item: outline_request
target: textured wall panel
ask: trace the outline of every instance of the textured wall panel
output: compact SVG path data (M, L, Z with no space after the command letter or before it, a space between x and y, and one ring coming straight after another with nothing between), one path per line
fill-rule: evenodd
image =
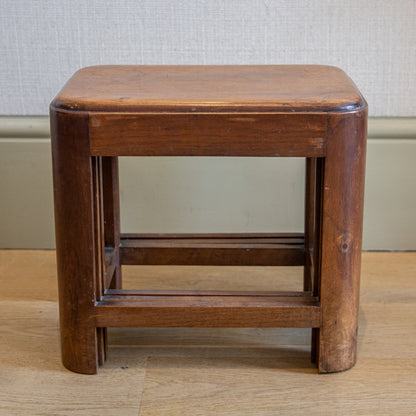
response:
M47 114L49 102L69 76L80 67L96 64L281 64L296 63L329 64L339 66L348 72L368 99L372 116L416 116L416 76L416 0L335 1L331 0L221 0L88 0L1 0L0 25L0 94L0 114Z

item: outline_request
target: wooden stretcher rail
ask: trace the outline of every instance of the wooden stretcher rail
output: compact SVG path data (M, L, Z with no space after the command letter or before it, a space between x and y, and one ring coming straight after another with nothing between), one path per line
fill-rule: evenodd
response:
M299 300L299 298L309 298L312 296L312 292L286 291L249 291L227 290L209 290L205 289L201 290L153 290L139 289L141 290L133 289L109 289L105 291L105 299L112 299L111 296L120 296L128 298L136 296L153 296L157 295L166 296L235 296L264 297L270 296L271 297L279 297L296 298L293 300Z
M305 260L304 241L302 234L264 234L185 234L179 235L135 234L121 235L120 254L120 263L126 265L230 265L277 266L304 265Z
M275 239L279 238L286 239L296 239L300 242L304 242L304 233L298 233L294 232L286 233L273 233L267 232L269 233L122 233L121 238L125 240L130 239L178 239L225 239L231 241L234 239Z
M275 295L231 294L227 296L220 294L215 295L211 293L194 295L191 291L188 295L180 294L168 294L160 292L161 294L123 295L104 295L95 307L95 318L97 327L264 327L301 327L316 328L320 326L321 310L318 299L305 292L285 292Z

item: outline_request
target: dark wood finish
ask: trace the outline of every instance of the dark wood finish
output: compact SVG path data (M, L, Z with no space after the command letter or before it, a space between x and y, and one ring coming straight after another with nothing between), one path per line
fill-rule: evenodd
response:
M93 198L94 198L93 208L94 228L94 250L95 270L96 276L95 281L96 299L100 299L104 289L104 261L105 257L104 250L104 237L103 233L104 229L103 212L103 200L102 177L102 159L96 157L91 159L92 165ZM100 366L104 363L106 356L107 332L106 328L99 327L97 330L97 341L98 363Z
M57 112L51 109L51 124L55 209L55 223L60 319L61 344L63 365L72 371L91 374L96 373L98 364L97 343L97 330L95 324L88 318L93 314L96 295L96 249L94 243L95 234L94 225L94 200L92 178L92 164L89 155L88 130L88 116L84 114Z
M71 111L106 112L124 113L161 112L171 113L180 112L238 112L242 113L275 112L286 112L291 114L309 112L331 112L350 111L364 106L365 102L355 85L341 69L335 67L316 65L272 65L256 66L233 65L229 66L100 66L83 68L72 77L53 101L55 107Z
M209 237L209 233L207 235L201 238L187 238L183 237L177 238L174 237L170 238L166 235L159 239L156 234L153 238L141 238L139 234L136 238L122 238L120 243L122 247L138 246L139 247L151 247L155 246L166 247L186 247L190 244L195 245L207 246L208 245L225 247L232 246L259 246L269 246L272 248L276 246L289 246L295 248L300 247L298 246L304 247L304 239L287 237L287 238L272 237L256 238L258 237L251 238L249 234L241 238L221 238Z
M105 248L113 248L112 261L112 265L114 269L108 272L111 276L110 287L115 288L121 288L122 286L120 261L119 260L120 232L120 218L119 195L118 159L115 157L102 157L103 200L104 232Z
M325 159L319 158L314 161L314 166L313 171L315 177L314 198L313 196L314 204L308 208L314 214L314 232L312 244L313 248L312 259L312 268L311 270L313 281L312 287L314 296L320 297L320 291L321 283L320 279L321 273L322 236L322 204L324 180L323 176L324 172L324 165ZM311 358L313 363L318 363L319 343L319 329L313 327L312 331L311 350Z
M303 238L277 237L251 238L248 234L241 238L217 238L207 235L202 238L192 238L192 234L185 238L170 238L166 235L161 238L156 236L143 238L138 235L134 238L122 238L120 248L120 263L127 265L220 265L255 265L259 266L264 265L275 266L304 265L304 249Z
M364 109L356 113L331 115L329 119L328 154L324 164L324 175L321 240L322 244L320 287L319 295L322 309L322 325L319 331L319 372L333 372L345 370L354 365L356 361L361 258L363 207L366 142L367 110Z
M306 158L305 169L305 221L304 226L305 230L304 239L305 254L304 269L304 291L313 291L313 255L314 223L315 192L316 172L316 159Z
M175 239L176 241L189 240L202 240L206 239L211 240L215 239L220 240L224 240L230 243L235 240L249 239L253 241L264 240L268 240L272 243L276 239L284 239L288 245L288 240L295 244L299 243L303 244L304 238L304 233L294 232L289 232L287 233L122 233L120 238L124 240L131 239Z
M301 157L307 155L311 157L325 157L327 120L320 115L312 114L250 114L221 113L203 114L188 113L172 114L160 113L156 114L92 113L90 118L91 155L116 156L214 156ZM308 123L308 129L303 128Z
M261 296L233 295L229 296L191 295L148 295L124 296L104 296L102 300L96 304L96 324L100 326L117 327L139 326L144 327L283 327L319 327L321 321L319 301L310 295L282 296Z
M248 291L226 290L127 290L109 289L105 291L105 295L113 295L126 297L139 296L153 296L157 295L164 296L256 296L265 297L269 296L276 297L307 297L312 299L312 292L284 291ZM314 296L314 301L317 299Z
M107 289L111 288L114 289L121 289L121 285L114 285L115 279L115 272L117 268L121 270L119 259L119 255L116 259L115 253L115 249L112 247L105 247L105 257L104 280L104 288Z
M346 370L355 363L356 354L367 110L365 101L351 80L340 69L324 66L106 66L86 68L77 72L51 104L51 120L62 355L64 365L72 371L94 374L106 358L106 328L111 326L266 327L312 327L312 360L316 362L321 373ZM120 235L117 156L298 156L306 158L305 233L301 234L198 234ZM122 291L120 264L285 265L305 265L303 292L175 291Z

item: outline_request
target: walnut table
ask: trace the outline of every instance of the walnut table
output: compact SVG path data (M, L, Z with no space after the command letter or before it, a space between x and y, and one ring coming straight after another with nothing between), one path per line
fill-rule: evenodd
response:
M90 374L96 373L106 354L106 327L312 327L312 358L321 373L341 371L350 368L356 360L367 113L366 102L351 80L338 67L298 65L294 66L100 66L84 68L72 77L51 104L51 120L61 340L63 364L70 370ZM305 230L303 234L236 234L170 235L120 234L117 156L179 156L304 157L306 161ZM122 264L169 265L304 265L304 287L297 292L189 291L127 291L122 289L121 268Z

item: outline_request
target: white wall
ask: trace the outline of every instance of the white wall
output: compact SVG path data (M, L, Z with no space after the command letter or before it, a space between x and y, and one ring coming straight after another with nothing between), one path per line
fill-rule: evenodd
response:
M416 0L410 0L289 0L88 0L1 0L0 19L0 114L47 114L50 101L70 75L80 67L95 64L274 64L292 63L329 64L340 66L353 78L368 100L370 107L370 116L416 116L416 110L416 50Z
M47 115L49 102L68 78L80 67L98 64L328 64L340 66L352 77L369 102L370 116L416 117L416 0L123 0L0 0L0 114L26 116L36 114ZM121 164L123 217L122 225L125 230L156 231L221 231L298 230L302 228L303 167L295 161L284 161L210 160L150 160L126 160ZM53 246L53 215L49 132L45 118L0 118L0 247L40 248ZM387 123L373 123L377 128L369 140L365 208L364 248L369 249L416 249L416 189L414 185L416 152L416 119L409 119L412 127L403 119L389 119ZM286 176L279 186L275 178Z

